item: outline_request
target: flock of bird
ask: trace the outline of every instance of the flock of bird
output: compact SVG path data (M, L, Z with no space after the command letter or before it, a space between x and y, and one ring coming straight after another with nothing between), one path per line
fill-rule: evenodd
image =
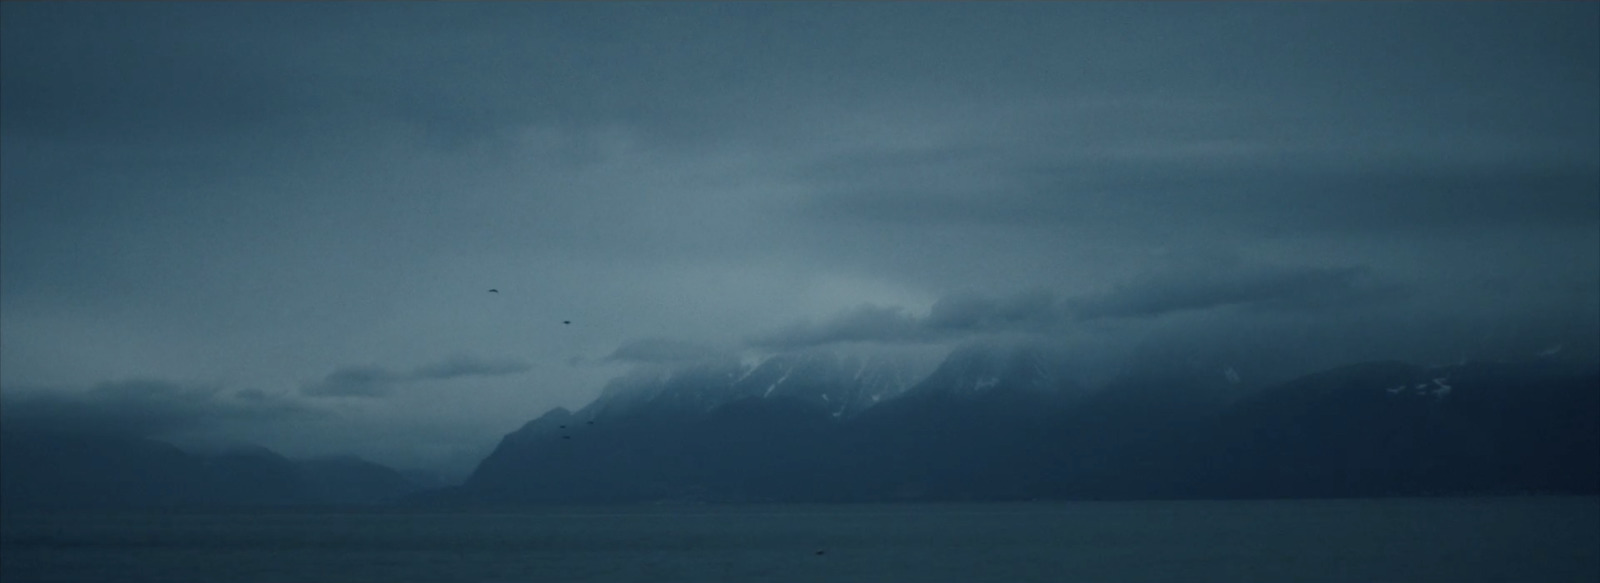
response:
M489 288L486 293L500 294L499 290L496 288ZM563 434L561 439L568 440L572 439L570 435ZM571 325L571 320L563 320L562 325ZM562 424L559 428L564 430L568 427ZM592 420L587 422L588 425L593 425L594 423Z

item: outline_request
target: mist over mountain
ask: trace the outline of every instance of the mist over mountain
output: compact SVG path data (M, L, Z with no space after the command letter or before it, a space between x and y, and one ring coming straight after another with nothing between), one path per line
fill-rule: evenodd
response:
M468 498L518 501L592 499L928 499L1419 491L1451 485L1536 491L1587 465L1560 464L1590 425L1559 416L1586 408L1559 379L1520 370L1472 382L1430 374L1456 365L1552 358L1600 361L1600 3L291 3L0 3L0 426L58 435L22 438L4 480L38 494L163 503L217 498L290 502L348 493L272 456L195 451L194 442L261 444L291 461L352 453L436 484L473 477ZM1332 373L1328 395L1304 377L1390 359L1418 367L1417 380Z
M8 424L0 434L0 497L7 511L97 508L302 506L404 503L452 506L643 502L803 502L1392 496L1600 492L1600 376L1592 366L1553 359L1423 366L1396 362L1359 363L1283 380L1256 373L1266 366L1221 353L1206 355L1148 352L1108 380L1086 375L1068 350L1031 343L983 343L957 347L936 364L897 354L808 348L749 362L715 356L640 367L612 381L599 398L577 411L555 408L507 435L463 485L439 488L438 476L401 472L351 456L292 460L260 446L189 449L110 427Z
M220 451L190 452L163 441L114 432L56 431L30 427L0 430L0 506L6 511L149 508L368 505L389 502L433 484L414 481L393 469L351 456L292 460L260 446L235 447Z
M1100 383L1086 382L1062 353L1030 345L972 345L952 351L937 367L916 379L902 363L847 356L821 349L772 357L759 363L703 362L618 378L598 400L576 411L554 409L507 436L464 485L414 496L411 502L427 504L512 505L540 503L963 500L1296 497L1600 492L1600 377L1592 367L1548 359L1513 363L1463 363L1430 367L1394 362L1354 364L1285 380L1250 380L1232 363L1199 359L1155 360Z

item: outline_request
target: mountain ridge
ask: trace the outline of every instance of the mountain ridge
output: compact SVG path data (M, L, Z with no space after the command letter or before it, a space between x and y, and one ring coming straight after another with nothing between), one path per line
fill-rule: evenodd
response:
M424 488L392 468L350 456L292 460L264 447L253 446L208 453L192 453L161 440L106 433L0 428L0 506L6 511L50 511L88 509L211 507L352 506L390 503Z
M233 507L402 504L444 507L586 503L991 501L1049 499L1345 497L1546 493L1600 494L1600 371L1550 360L1422 366L1396 361L1375 361L1336 367L1273 383L1244 383L1231 364L1199 361L1134 369L1099 386L1089 386L1059 354L1029 346L959 348L920 378L906 363L818 351L776 356L758 362L710 361L676 369L648 368L615 380L600 398L577 410L551 409L508 433L462 485L438 488L372 462L349 457L291 460L260 446L197 454L158 440L117 435L0 427L0 501L6 509Z
M598 417L557 437L504 441L461 487L417 498L433 504L502 504L653 501L773 501L1012 500L1039 498L1194 498L1421 495L1433 493L1498 494L1525 492L1600 493L1600 375L1547 363L1469 363L1432 368L1384 360L1337 367L1247 391L1230 367L1193 367L1194 372L1123 376L1093 391L1072 380L1069 369L1025 348L958 350L921 381L846 417L816 399L739 391L705 410ZM657 386L656 403L677 403L670 394L684 385ZM830 372L811 376L812 395L825 390ZM569 416L581 420L591 408L607 410L601 400ZM703 398L710 387L689 388Z

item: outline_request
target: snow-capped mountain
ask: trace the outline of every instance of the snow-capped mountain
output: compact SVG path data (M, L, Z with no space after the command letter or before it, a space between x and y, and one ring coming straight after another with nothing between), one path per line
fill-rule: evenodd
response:
M971 345L954 350L934 372L918 383L912 391L918 394L937 394L949 397L969 398L995 392L1013 391L1050 394L1057 393L1063 394L1078 391L1079 385L1064 364L1064 359L1042 348L1029 346L1015 347L999 347L983 345Z
M756 397L765 399L784 398L798 400L825 410L834 418L851 417L867 409L901 394L918 379L918 372L912 364L904 360L882 356L843 355L827 349L797 353L781 354L769 358L752 368L732 384L730 393L736 398Z
M720 359L672 367L652 367L642 368L609 383L598 399L578 412L577 417L584 419L619 416L646 410L662 414L697 414L707 412L736 398L730 391L730 387L743 373L743 365L734 359Z
M659 500L808 501L1301 497L1599 491L1600 381L1593 369L1569 370L1547 363L1471 363L1432 368L1397 362L1371 362L1328 369L1241 393L1227 366L1171 367L1115 380L1090 392L1081 388L1064 359L1043 349L989 346L957 349L923 378L892 360L876 362L823 351L783 355L752 363L731 362L666 371L643 371L614 383L603 398L578 412L552 411L507 438L465 485L436 499L447 502L508 504Z
M595 401L574 414L576 419L588 420L643 412L681 414L706 414L724 405L745 399L787 399L803 402L825 411L836 419L847 418L901 394L922 376L914 362L891 356L844 354L831 350L820 349L774 355L754 362L741 362L731 359L702 362L684 366L644 368L612 381Z

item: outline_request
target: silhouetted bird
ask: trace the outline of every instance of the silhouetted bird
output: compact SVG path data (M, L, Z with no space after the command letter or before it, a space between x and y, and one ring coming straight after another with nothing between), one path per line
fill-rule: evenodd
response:
M820 556L825 554L825 550L818 550L814 552L816 553L814 554Z
M488 293L499 293L497 289L490 289L489 288Z
M568 320L564 320L563 323L565 325L570 325L572 321Z
M568 426L565 425L560 425L559 428L564 429Z

